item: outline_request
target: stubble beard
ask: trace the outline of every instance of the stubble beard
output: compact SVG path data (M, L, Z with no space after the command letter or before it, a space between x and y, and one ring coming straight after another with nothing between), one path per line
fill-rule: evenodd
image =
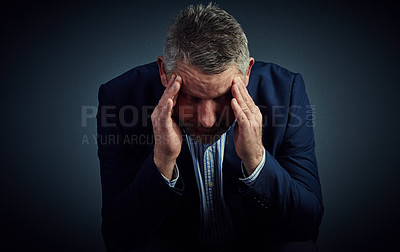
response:
M187 135L193 140L200 143L205 144L210 144L214 143L219 140L224 133L227 132L235 120L223 119L218 119L216 124L210 128L204 128L200 122L188 122L184 123L179 119L178 115L173 115L174 119L178 124L182 128L183 128Z

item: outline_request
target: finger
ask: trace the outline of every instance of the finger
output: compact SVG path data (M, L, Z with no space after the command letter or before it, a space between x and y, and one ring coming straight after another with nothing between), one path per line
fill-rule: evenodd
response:
M253 116L252 113L244 99L241 91L239 87L239 84L234 84L232 88L233 90L233 96L236 100L241 109L247 117L250 121L251 120Z
M164 102L161 102L166 104L167 101L166 100L170 99L173 101L173 105L175 105L176 100L178 95L177 95L181 86L180 81L181 80L180 77L178 77L171 86L167 89L166 90L162 97L163 101Z
M170 87L174 82L177 76L175 73L172 73L169 80L166 88Z
M156 120L158 120L161 114L165 115L166 112L164 111L168 105L169 99L172 99L172 106L174 106L178 95L177 94L179 90L181 85L180 86L181 81L182 81L180 76L176 76L175 74L172 74L169 82L165 90L164 89L164 93L160 99L158 104L153 112L152 117Z
M182 78L179 76L178 75L175 81L175 82L177 86L173 88L176 89L174 92L172 99L173 101L173 108L175 105L178 97L179 91L182 85L181 86Z
M164 128L168 127L172 120L171 116L172 114L172 109L173 103L172 99L167 99L167 103L162 108L158 116L162 127Z
M170 88L171 88L174 83L176 79L177 75L173 73L174 74L171 74L169 81L166 87L160 100L165 97L165 96ZM162 102L165 103L165 102L166 101Z
M246 128L250 126L250 123L247 116L239 104L236 98L233 98L231 102L231 106L233 110L238 123L240 128Z
M241 94L244 101L252 113L256 113L257 111L257 106L254 102L253 98L250 95L244 83L241 78L237 77L234 79L234 83L238 84L239 90Z
M161 106L165 106L167 102L168 99L172 99L174 103L174 100L176 100L176 97L181 85L181 77L175 75L175 78L171 78L172 81L168 84L161 98L160 97L159 105Z

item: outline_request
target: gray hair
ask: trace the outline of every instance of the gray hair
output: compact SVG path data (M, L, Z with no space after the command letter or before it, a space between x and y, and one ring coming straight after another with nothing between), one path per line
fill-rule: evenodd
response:
M169 73L177 68L177 62L181 61L199 68L206 74L217 74L226 70L235 62L239 71L245 76L249 65L249 56L248 41L240 25L235 18L223 10L213 3L209 3L207 6L199 5L195 6L191 5L187 8L179 13L172 24L169 28L167 33L164 50L164 59L165 71Z

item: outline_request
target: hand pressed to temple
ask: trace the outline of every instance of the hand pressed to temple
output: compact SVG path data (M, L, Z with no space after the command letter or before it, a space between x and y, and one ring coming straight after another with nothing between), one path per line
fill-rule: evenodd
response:
M151 116L155 141L154 152L154 162L160 171L166 178L171 179L173 174L173 169L177 158L181 150L182 140L182 132L178 125L172 118L173 107L175 106L182 80L180 76L172 74L167 86L158 104L154 110Z
M249 94L243 81L240 77L235 77L233 81L232 92L233 98L231 102L231 105L236 117L237 121L234 134L235 148L236 152L242 161L247 175L251 174L262 160L264 149L262 142L262 115L258 107Z

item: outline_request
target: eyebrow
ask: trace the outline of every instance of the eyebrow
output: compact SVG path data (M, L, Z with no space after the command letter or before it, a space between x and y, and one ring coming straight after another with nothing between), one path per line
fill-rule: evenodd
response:
M232 90L228 90L227 92L221 95L214 98L211 99L218 99L229 95L231 91ZM192 95L185 92L183 92L181 93L185 96L189 96L195 99L199 99L201 100L202 98L195 96Z

